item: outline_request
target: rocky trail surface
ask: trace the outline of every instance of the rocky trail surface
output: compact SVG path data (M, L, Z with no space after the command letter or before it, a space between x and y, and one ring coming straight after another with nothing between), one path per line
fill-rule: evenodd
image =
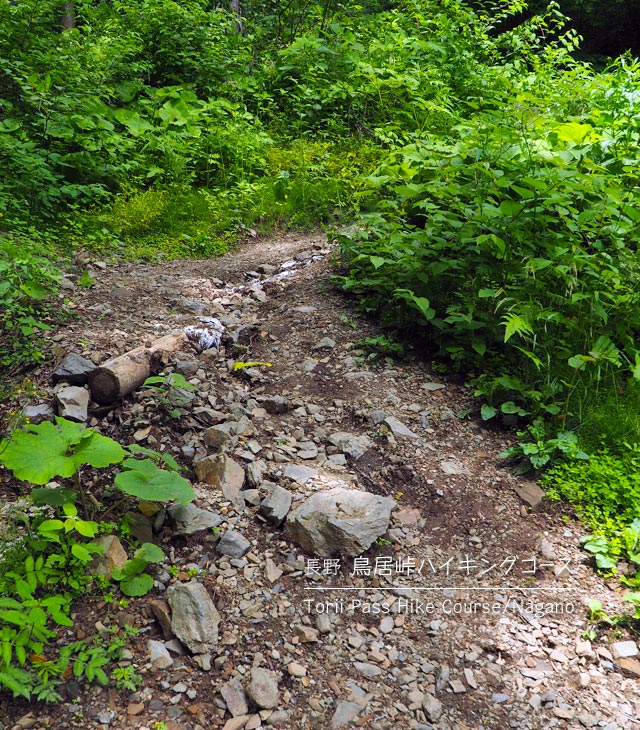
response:
M51 372L72 351L95 365L173 331L218 320L226 327L220 347L198 352L189 345L167 359L163 373L178 372L197 389L168 396L140 388L112 409L89 404L87 422L109 437L171 453L185 468L198 496L193 504L143 515L132 501L131 532L142 541L153 540L165 550L167 561L152 567L154 590L121 606L96 591L78 603L72 636L128 623L140 630L121 661L143 677L136 692L67 683L68 701L49 707L0 698L0 728L225 730L369 728L468 730L515 728L640 728L640 665L637 645L624 634L587 640L589 599L599 599L610 614L622 611L619 589L596 576L578 545L581 528L571 515L544 502L537 485L511 473L497 456L512 436L485 428L469 390L408 353L400 360L370 359L359 341L381 332L330 284L331 245L319 235L250 242L218 260L109 265L83 257L96 283L89 290L69 283L66 295L78 317L49 334L56 362L37 376L45 404L82 410L86 403L69 403L68 381L50 385ZM233 369L238 360L259 364Z

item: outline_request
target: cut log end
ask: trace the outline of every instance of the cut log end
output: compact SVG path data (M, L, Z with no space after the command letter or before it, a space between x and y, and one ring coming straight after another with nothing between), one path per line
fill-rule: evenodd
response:
M98 403L102 405L113 404L121 395L121 389L118 377L111 371L105 368L98 368L90 374L89 383L93 399Z

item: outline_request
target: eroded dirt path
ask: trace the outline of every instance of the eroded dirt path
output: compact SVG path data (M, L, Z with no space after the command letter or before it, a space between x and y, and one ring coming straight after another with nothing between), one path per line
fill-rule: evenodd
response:
M148 391L137 391L115 409L95 411L91 425L126 444L135 441L170 452L187 467L216 451L203 440L206 428L231 423L225 452L247 470L241 503L187 472L198 491L197 507L221 515L220 529L179 536L170 520L155 519L153 536L170 558L156 572L154 592L122 608L94 594L78 604L77 625L89 633L96 624L130 623L142 630L123 660L143 676L136 693L91 687L67 687L73 700L54 707L32 706L0 698L0 728L173 728L332 728L336 727L478 729L526 728L640 728L640 663L616 658L608 641L585 641L588 599L599 599L611 614L621 610L619 590L596 577L577 545L581 527L544 503L531 510L515 490L531 491L531 484L512 475L497 458L510 435L488 430L476 419L477 405L459 382L432 371L411 353L393 363L369 359L357 342L380 332L330 285L330 247L323 236L289 236L247 243L234 253L211 261L177 261L155 265L89 262L96 284L67 292L78 319L51 334L58 361L71 350L99 362L206 317L219 317L227 331L220 353L185 350L168 363L197 387L196 395L176 418ZM257 505L275 484L292 493L294 508L311 493L340 486L396 499L389 531L355 565L353 557L336 563L300 550L280 528L268 524ZM201 581L220 612L219 639L211 653L211 670L163 632L152 607L174 583ZM253 667L269 669L278 689L276 706L248 691ZM230 529L251 543L241 557L218 554L216 541ZM357 458L332 443L332 434L367 436L371 445ZM172 663L162 669L152 666L148 640L167 642ZM234 360L272 363L232 371ZM49 391L50 367L37 375L43 390ZM273 404L280 398L287 402L281 413Z

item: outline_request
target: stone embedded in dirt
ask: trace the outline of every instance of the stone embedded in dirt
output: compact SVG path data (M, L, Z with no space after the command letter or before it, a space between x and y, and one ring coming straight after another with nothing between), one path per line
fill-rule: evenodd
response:
M363 676L368 678L372 678L380 675L381 671L380 667L370 663L362 662L354 662L354 668Z
M336 347L336 341L329 337L324 337L312 346L312 350L328 349L332 349Z
M315 623L318 630L321 634L331 633L332 628L332 623L331 619L327 613L319 613L316 617Z
M416 508L403 507L395 511L393 517L395 523L406 526L412 526L417 525L421 518L420 511Z
M317 642L319 638L319 631L309 626L301 624L297 624L299 625L294 626L294 634L298 639L300 643L310 643Z
M290 408L290 403L285 397L275 395L277 396L267 396L262 402L262 406L268 413L273 415L286 413Z
M292 500L292 496L289 491L279 486L275 486L269 494L260 504L260 512L271 525L280 526L284 521L291 508Z
M287 667L287 671L291 677L300 678L307 676L307 669L298 662L293 661L289 663Z
M153 532L152 523L150 519L139 512L130 511L124 514L124 521L130 531L131 535L137 539L139 543L153 542Z
M423 700L422 706L428 720L432 722L437 722L442 715L443 710L442 703L433 695L429 693L425 693Z
M278 567L275 562L272 558L267 558L265 562L265 566L264 573L266 579L271 583L275 583L283 574L283 570Z
M539 548L541 553L543 557L549 560L553 560L557 559L557 555L554 547L551 542L544 537L542 537L540 541Z
M218 643L218 628L221 617L203 585L194 580L187 583L172 585L167 591L167 598L172 610L171 628L176 636L184 644L195 654L206 654Z
M241 730L245 727L251 716L247 715L242 716L234 717L228 720L223 727L222 730Z
M285 477L300 484L304 484L317 473L317 469L296 464L289 464L285 467L284 474Z
M273 709L278 705L279 699L279 694L278 681L276 673L266 669L254 666L251 670L249 683L247 687L247 695L260 709Z
M28 423L34 424L38 424L44 421L53 420L56 412L51 404L41 404L26 406L23 411L23 416Z
M171 519L174 523L174 533L180 535L188 535L205 530L211 529L220 525L225 520L222 516L213 512L199 508L191 503L186 505L174 504L170 506L167 511Z
M529 481L524 481L514 488L517 494L524 503L535 509L541 502L544 496L544 492L535 482Z
M368 420L374 425L378 425L382 423L386 418L386 414L384 410L376 409L369 412L368 416Z
M298 458L305 460L312 460L317 458L319 453L318 448L311 442L306 442L301 444L299 449L296 454Z
M246 504L256 507L260 504L262 498L261 493L259 489L246 489L241 492L243 498Z
M194 464L194 469L198 480L220 488L226 498L235 504L242 506L243 501L240 494L245 478L244 468L230 457L224 454L205 457Z
M233 433L235 423L231 421L226 422L211 426L204 431L203 438L204 442L208 445L219 450L227 446L231 445L237 441Z
M57 368L53 372L50 379L53 384L63 381L72 385L87 385L89 373L96 369L96 364L75 353L69 353L63 360Z
M246 475L247 483L252 487L259 487L263 481L266 465L263 460L259 459L248 464L246 468Z
M288 514L285 527L286 532L292 540L310 554L328 558L333 555L358 556L367 550L376 539L385 533L388 528L391 512L396 502L392 499L357 490L338 488L314 494Z
M182 360L176 359L175 369L178 374L182 375L186 378L194 377L200 367L200 363L196 360Z
M246 693L241 683L238 679L232 679L221 687L220 692L225 702L230 713L235 717L249 714L249 708Z
M174 634L171 628L171 618L169 605L164 600L158 599L152 599L147 602L148 605L161 628L165 641L170 641L174 638Z
M453 459L449 460L443 461L440 464L440 468L444 474L448 476L457 475L462 475L469 476L470 474L469 470L457 459Z
M60 389L56 394L56 398L58 405L58 415L66 419L82 423L86 422L88 417L89 393L87 389L77 386L71 386Z
M623 670L640 678L640 661L632 657L623 657L625 658L620 658L617 662L618 667Z
M614 642L611 646L612 655L614 659L628 658L637 656L639 653L638 646L635 641L631 640L626 641Z
M227 530L224 535L218 543L216 547L216 551L221 554L233 558L240 558L245 555L251 547L251 543L239 532L235 530Z
M170 655L163 642L155 640L148 640L147 645L150 657L150 661L154 669L163 669L167 668L173 664L173 660Z
M362 457L367 450L373 446L373 442L365 435L358 435L346 432L338 432L333 434L329 437L328 441L342 452L351 458L357 460Z
M94 557L88 567L90 572L106 577L110 577L114 568L121 569L124 565L128 558L127 554L119 539L113 535L106 535L98 537L94 541L95 544L103 546L104 550L101 554Z
M363 708L361 705L356 702L343 700L338 703L331 721L333 727L341 727L345 725L351 725Z
M416 439L420 439L420 436L412 431L398 419L392 416L387 416L384 420L384 422L396 438L405 438L414 440Z

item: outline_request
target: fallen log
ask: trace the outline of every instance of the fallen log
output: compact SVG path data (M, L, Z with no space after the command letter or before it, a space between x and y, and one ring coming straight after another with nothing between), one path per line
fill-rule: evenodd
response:
M141 346L108 361L91 372L88 381L93 400L100 404L105 405L111 404L138 388L152 373L160 364L164 354L178 351L187 341L184 332L177 332L165 336L153 342L148 346Z

